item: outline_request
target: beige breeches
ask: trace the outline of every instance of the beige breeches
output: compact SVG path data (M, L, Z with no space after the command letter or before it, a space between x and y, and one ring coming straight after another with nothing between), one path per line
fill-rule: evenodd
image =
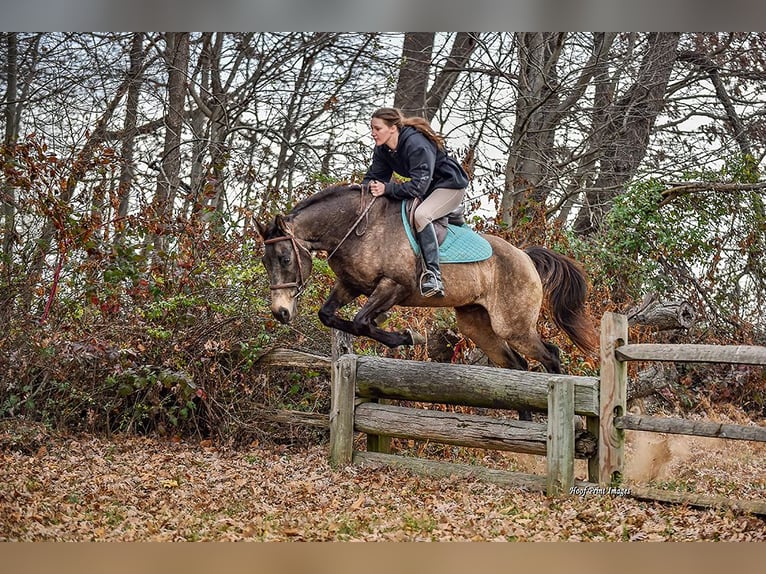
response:
M462 201L465 193L465 189L458 189L436 188L417 208L414 215L416 231L420 232L431 222L450 213L458 207Z

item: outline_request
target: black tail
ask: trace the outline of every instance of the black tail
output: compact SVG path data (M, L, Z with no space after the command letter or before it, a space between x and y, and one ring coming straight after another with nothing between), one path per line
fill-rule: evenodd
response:
M588 313L585 304L588 288L588 284L585 274L580 265L570 258L544 247L535 246L524 249L532 260L541 278L547 301L555 324L566 333L578 348L585 353L591 353L598 349L598 336L592 319Z

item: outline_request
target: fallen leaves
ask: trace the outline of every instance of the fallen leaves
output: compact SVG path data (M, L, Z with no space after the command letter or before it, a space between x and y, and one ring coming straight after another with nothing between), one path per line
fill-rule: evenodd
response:
M129 437L106 439L86 437L75 439L49 439L43 449L27 453L0 447L0 541L60 541L301 540L314 541L525 540L639 541L644 540L766 540L766 520L721 510L705 511L607 496L552 498L464 479L432 479L397 470L379 470L351 467L334 471L327 462L326 450L322 445L305 449L265 448L230 450L207 445ZM744 477L750 480L759 469L763 476L763 457L753 456L746 459ZM721 480L714 472L708 479L687 469L696 482ZM764 496L763 483L756 484L752 496Z

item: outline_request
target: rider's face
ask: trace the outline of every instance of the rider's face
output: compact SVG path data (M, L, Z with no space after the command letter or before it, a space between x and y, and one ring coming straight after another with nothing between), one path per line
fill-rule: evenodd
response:
M373 118L371 121L372 136L375 142L375 146L379 146L385 144L392 149L396 148L396 144L398 140L398 128L392 125L390 126L383 120L379 118Z

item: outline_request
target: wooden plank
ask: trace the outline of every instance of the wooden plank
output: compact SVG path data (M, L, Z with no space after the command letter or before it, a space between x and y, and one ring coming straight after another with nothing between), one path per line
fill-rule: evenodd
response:
M588 458L588 480L598 485L599 477L599 456L598 449L596 449L596 453ZM600 421L599 417L593 416L589 416L585 418L586 426L586 430L595 438L596 444L598 444L600 432Z
M675 418L656 417L633 415L625 415L620 417L616 417L614 423L617 428L628 430L634 430L705 437L720 438L766 442L766 427L725 424L708 421L699 421Z
M449 477L453 476L484 481L506 487L520 488L531 491L544 492L546 487L546 480L543 476L492 469L471 465L453 463L387 454L354 451L353 456L353 463L375 468L386 467L401 468L420 474L439 477ZM672 491L634 485L620 487L620 494L637 499L706 508L728 508L737 511L766 516L766 502L755 500L743 500ZM609 495L605 488L591 482L575 480L572 494L583 496L591 495Z
M547 449L547 431L546 424L493 417L372 403L357 404L355 411L355 430L373 434L385 432L390 436L442 443L465 447L520 452L529 454L546 455ZM582 433L575 442L575 455L579 458L586 458L595 452L595 443L592 438Z
M302 368L331 369L331 358L304 352L281 348L274 348L269 351L258 358L258 364L262 366L291 367Z
M330 462L335 466L343 466L351 463L353 450L354 418L354 412L356 361L356 355L347 354L340 357L334 366L331 382L330 439Z
M418 474L440 477L449 477L453 476L472 479L473 478L502 486L517 487L536 492L544 492L546 485L544 476L492 469L475 465L461 464L388 454L355 451L353 457L354 463L370 467L389 467L405 469Z
M368 433L377 433L384 429L392 436L476 448L483 448L542 455L546 454L546 428L544 424L525 421L507 420L485 416L369 403L357 405L355 413L355 430Z
M600 345L601 361L599 438L599 485L608 486L620 484L624 465L624 431L614 425L614 417L623 415L626 407L627 365L615 357L615 349L627 343L628 337L628 324L626 316L608 312L602 316Z
M299 425L323 428L329 428L329 415L322 413L316 413L290 410L268 409L257 409L253 411L253 419L260 421Z
M392 436L390 427L383 424L373 430L365 431L357 427L361 405L368 404L389 404L390 401L379 399L368 399L356 398L355 417L355 430L367 433L367 452L391 453L391 442ZM364 406L361 412L365 412ZM385 432L387 434L380 434Z
M575 446L574 423L574 386L571 380L549 381L548 392L548 409L547 450L547 473L546 492L549 497L561 496L569 493L574 481L574 456Z
M599 382L597 378L520 371L473 365L449 364L366 356L360 356L358 360L357 393L361 397L405 400L502 409L529 409L541 411L547 410L547 385L550 380L572 379L575 390L575 412L579 415L599 416L598 396Z
M671 344L627 344L616 350L615 354L620 361L654 361L706 363L724 363L766 366L766 347L760 346L734 345Z
M639 500L656 501L675 504L685 504L690 506L706 508L726 508L742 512L760 515L766 515L766 502L757 500L741 500L723 497L704 495L688 492L680 492L641 486L631 485L625 488L630 496Z
M420 474L439 477L457 477L480 480L505 487L513 487L536 492L545 492L546 486L545 476L494 469L473 465L448 462L396 455L355 451L353 457L354 463L370 467L386 467L401 468ZM597 484L576 480L573 486L588 489L598 488Z

